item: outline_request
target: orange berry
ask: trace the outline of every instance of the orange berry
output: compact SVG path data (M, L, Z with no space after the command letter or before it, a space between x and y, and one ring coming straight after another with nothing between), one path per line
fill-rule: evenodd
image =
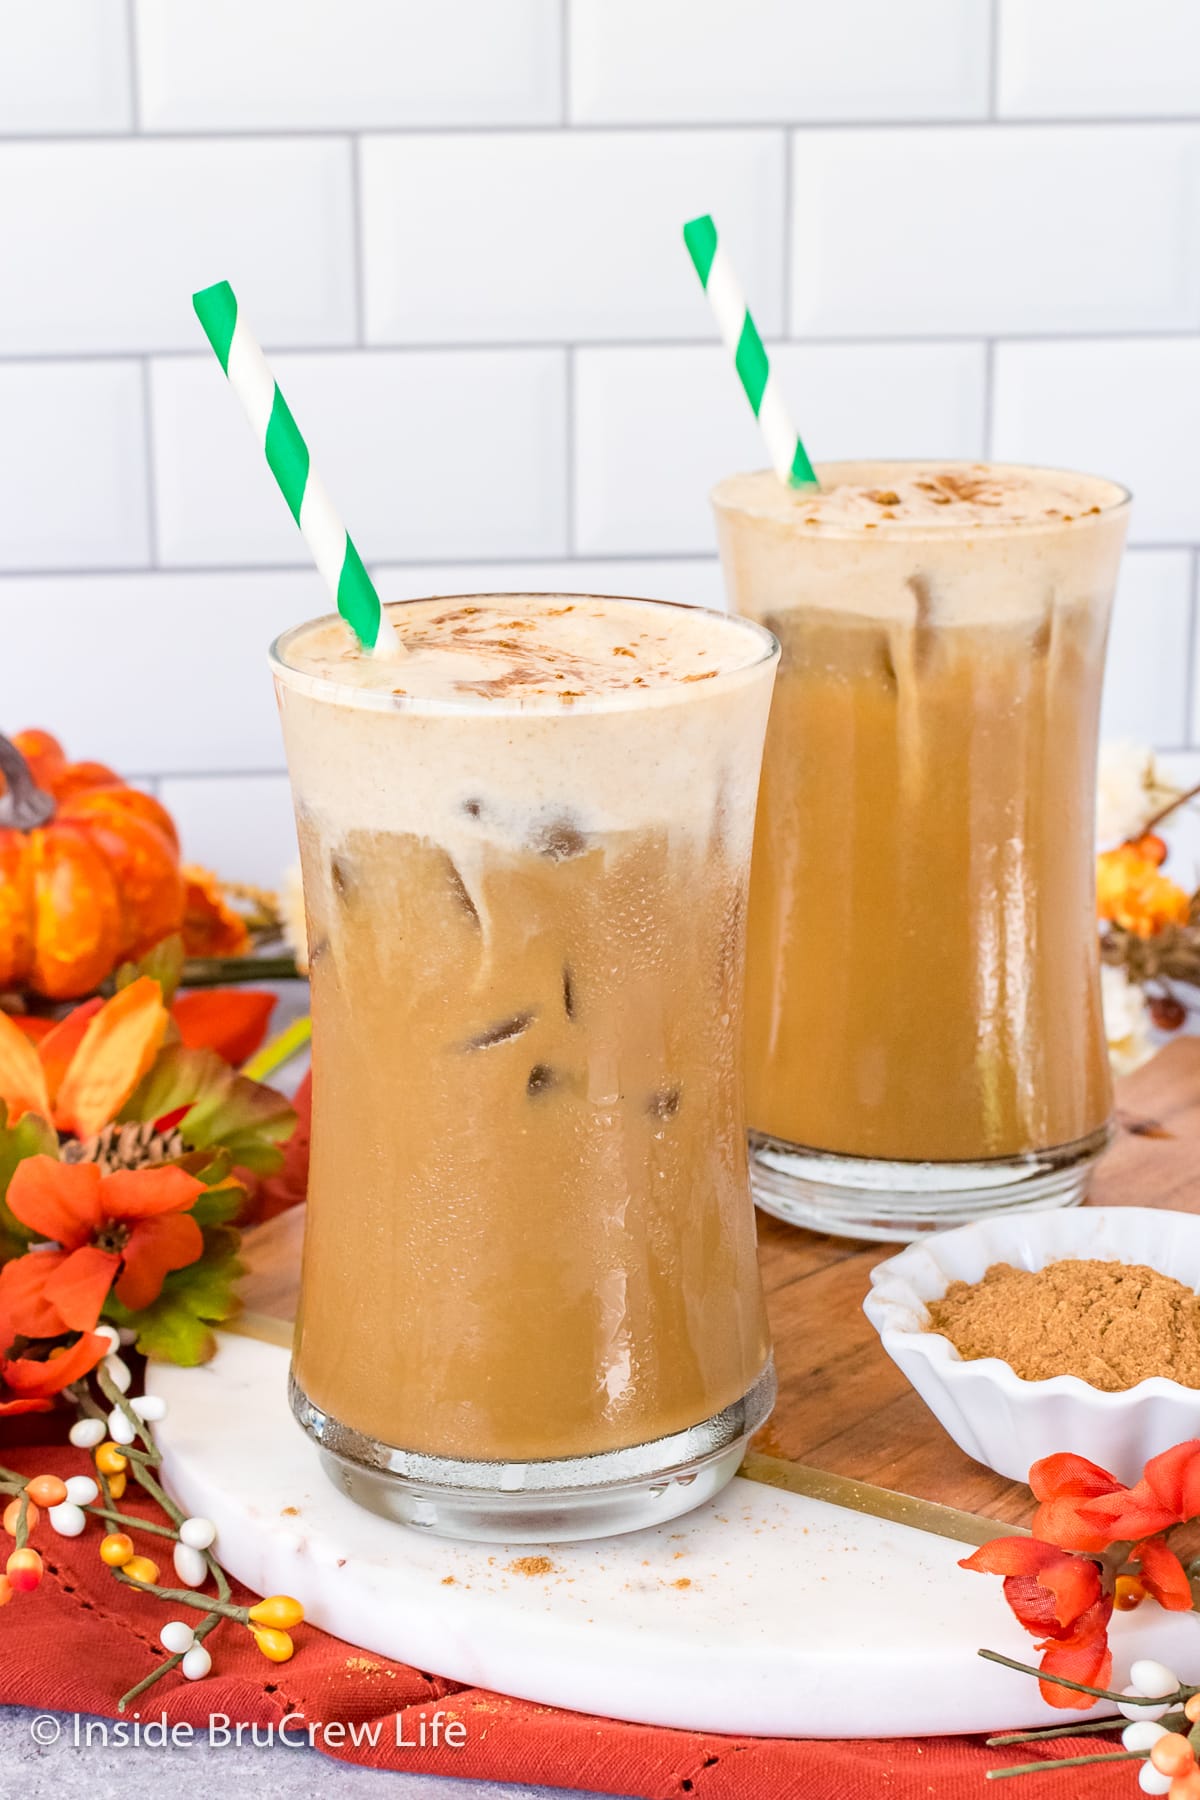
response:
M1115 1608L1119 1611L1132 1611L1145 1599L1147 1591L1139 1577L1132 1575L1121 1575L1116 1578L1114 1597Z
M1169 1732L1155 1742L1150 1751L1150 1760L1155 1769L1164 1776L1173 1777L1185 1775L1197 1766L1191 1743L1182 1734Z
M1200 1720L1200 1691L1192 1694L1184 1705L1185 1716L1193 1724Z
M125 1492L127 1483L127 1476L124 1472L120 1472L107 1478L110 1496L115 1500L119 1500Z
M0 1574L0 1607L7 1605L14 1596L14 1590L6 1575Z
M110 1440L97 1447L94 1458L96 1468L105 1476L113 1476L124 1472L128 1466L128 1460L115 1443Z
M19 1498L12 1500L5 1509L2 1522L4 1530L11 1536L15 1536L21 1509L21 1502ZM26 1506L26 1524L29 1531L33 1530L40 1517L39 1508L31 1502Z
M99 1547L100 1558L108 1567L117 1568L126 1566L135 1557L135 1549L132 1539L125 1533L113 1533L105 1536Z
M288 1595L274 1595L261 1600L249 1609L249 1619L262 1626L287 1631L303 1622L304 1612L301 1603Z
M45 1474L34 1478L27 1483L25 1490L31 1501L41 1507L48 1508L63 1504L67 1499L67 1489L65 1483L55 1475Z
M1173 1779L1169 1794L1169 1800L1200 1800L1200 1769L1193 1768L1191 1771Z
M5 1572L13 1590L17 1592L31 1592L39 1586L43 1573L43 1561L36 1550L26 1547L12 1552L7 1561Z
M122 1565L123 1573L139 1584L152 1585L158 1583L159 1567L147 1557L134 1555Z
M287 1632L282 1630L258 1626L250 1626L251 1631L258 1648L271 1662L282 1663L290 1659L294 1652L294 1644Z

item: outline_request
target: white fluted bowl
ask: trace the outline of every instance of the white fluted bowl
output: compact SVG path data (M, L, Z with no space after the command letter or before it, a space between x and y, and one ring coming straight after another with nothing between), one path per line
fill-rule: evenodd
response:
M864 1309L887 1351L955 1442L972 1458L1011 1479L1025 1481L1033 1461L1064 1450L1086 1456L1128 1484L1139 1477L1146 1459L1200 1433L1200 1391L1157 1376L1119 1393L1102 1392L1073 1375L1026 1381L1000 1358L963 1359L947 1337L930 1331L927 1302L941 1297L956 1278L974 1284L997 1262L1034 1271L1060 1259L1091 1259L1148 1265L1200 1292L1200 1216L1167 1209L1088 1208L998 1217L926 1238L874 1268Z

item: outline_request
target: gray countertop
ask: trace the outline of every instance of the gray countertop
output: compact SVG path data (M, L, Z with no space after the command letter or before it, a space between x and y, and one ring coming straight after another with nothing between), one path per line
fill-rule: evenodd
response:
M25 1800L161 1800L164 1793L186 1800L293 1800L309 1794L367 1800L565 1800L601 1800L579 1791L446 1778L423 1773L405 1774L356 1767L304 1748L196 1742L186 1746L150 1747L85 1741L88 1717L0 1706L0 1797ZM96 1721L94 1737L113 1728L114 1721ZM10 1637L5 1652L16 1649Z

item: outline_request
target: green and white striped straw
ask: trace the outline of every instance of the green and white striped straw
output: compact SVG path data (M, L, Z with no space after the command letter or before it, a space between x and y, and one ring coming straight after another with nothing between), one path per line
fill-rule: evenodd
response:
M794 487L820 487L805 447L786 411L777 382L771 378L769 360L726 251L720 246L716 226L710 214L689 221L683 228L685 244L711 304L722 338L735 359L736 370L761 428L772 465L781 482Z
M242 407L285 500L342 615L364 646L379 655L397 655L400 645L370 577L321 480L312 467L309 451L258 343L244 321L232 288L224 280L192 295L195 312Z

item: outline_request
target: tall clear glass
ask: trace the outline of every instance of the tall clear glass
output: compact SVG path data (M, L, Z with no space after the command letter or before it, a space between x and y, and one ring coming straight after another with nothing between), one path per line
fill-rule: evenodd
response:
M606 692L533 697L505 680L447 701L348 686L302 671L307 625L278 640L273 665L299 828L310 945L314 1031L314 1106L308 1218L292 1378L293 1409L352 1498L415 1525L460 1536L540 1540L631 1530L690 1509L727 1481L774 1398L774 1379L757 1264L744 1129L741 1041L745 910L757 777L778 648L765 630L743 621L658 603L565 596L561 605L672 629L686 611L719 669ZM476 596L444 606L495 610L516 644L522 596Z
M847 493L829 513L765 475L730 477L712 496L731 604L775 632L783 651L767 740L754 855L749 932L747 1082L755 1195L762 1208L795 1222L848 1235L897 1240L1004 1208L1059 1206L1081 1199L1092 1163L1108 1141L1111 1094L1101 1010L1094 891L1094 771L1108 618L1127 521L1128 494L1110 481L1052 471L886 462L825 465L822 488Z

